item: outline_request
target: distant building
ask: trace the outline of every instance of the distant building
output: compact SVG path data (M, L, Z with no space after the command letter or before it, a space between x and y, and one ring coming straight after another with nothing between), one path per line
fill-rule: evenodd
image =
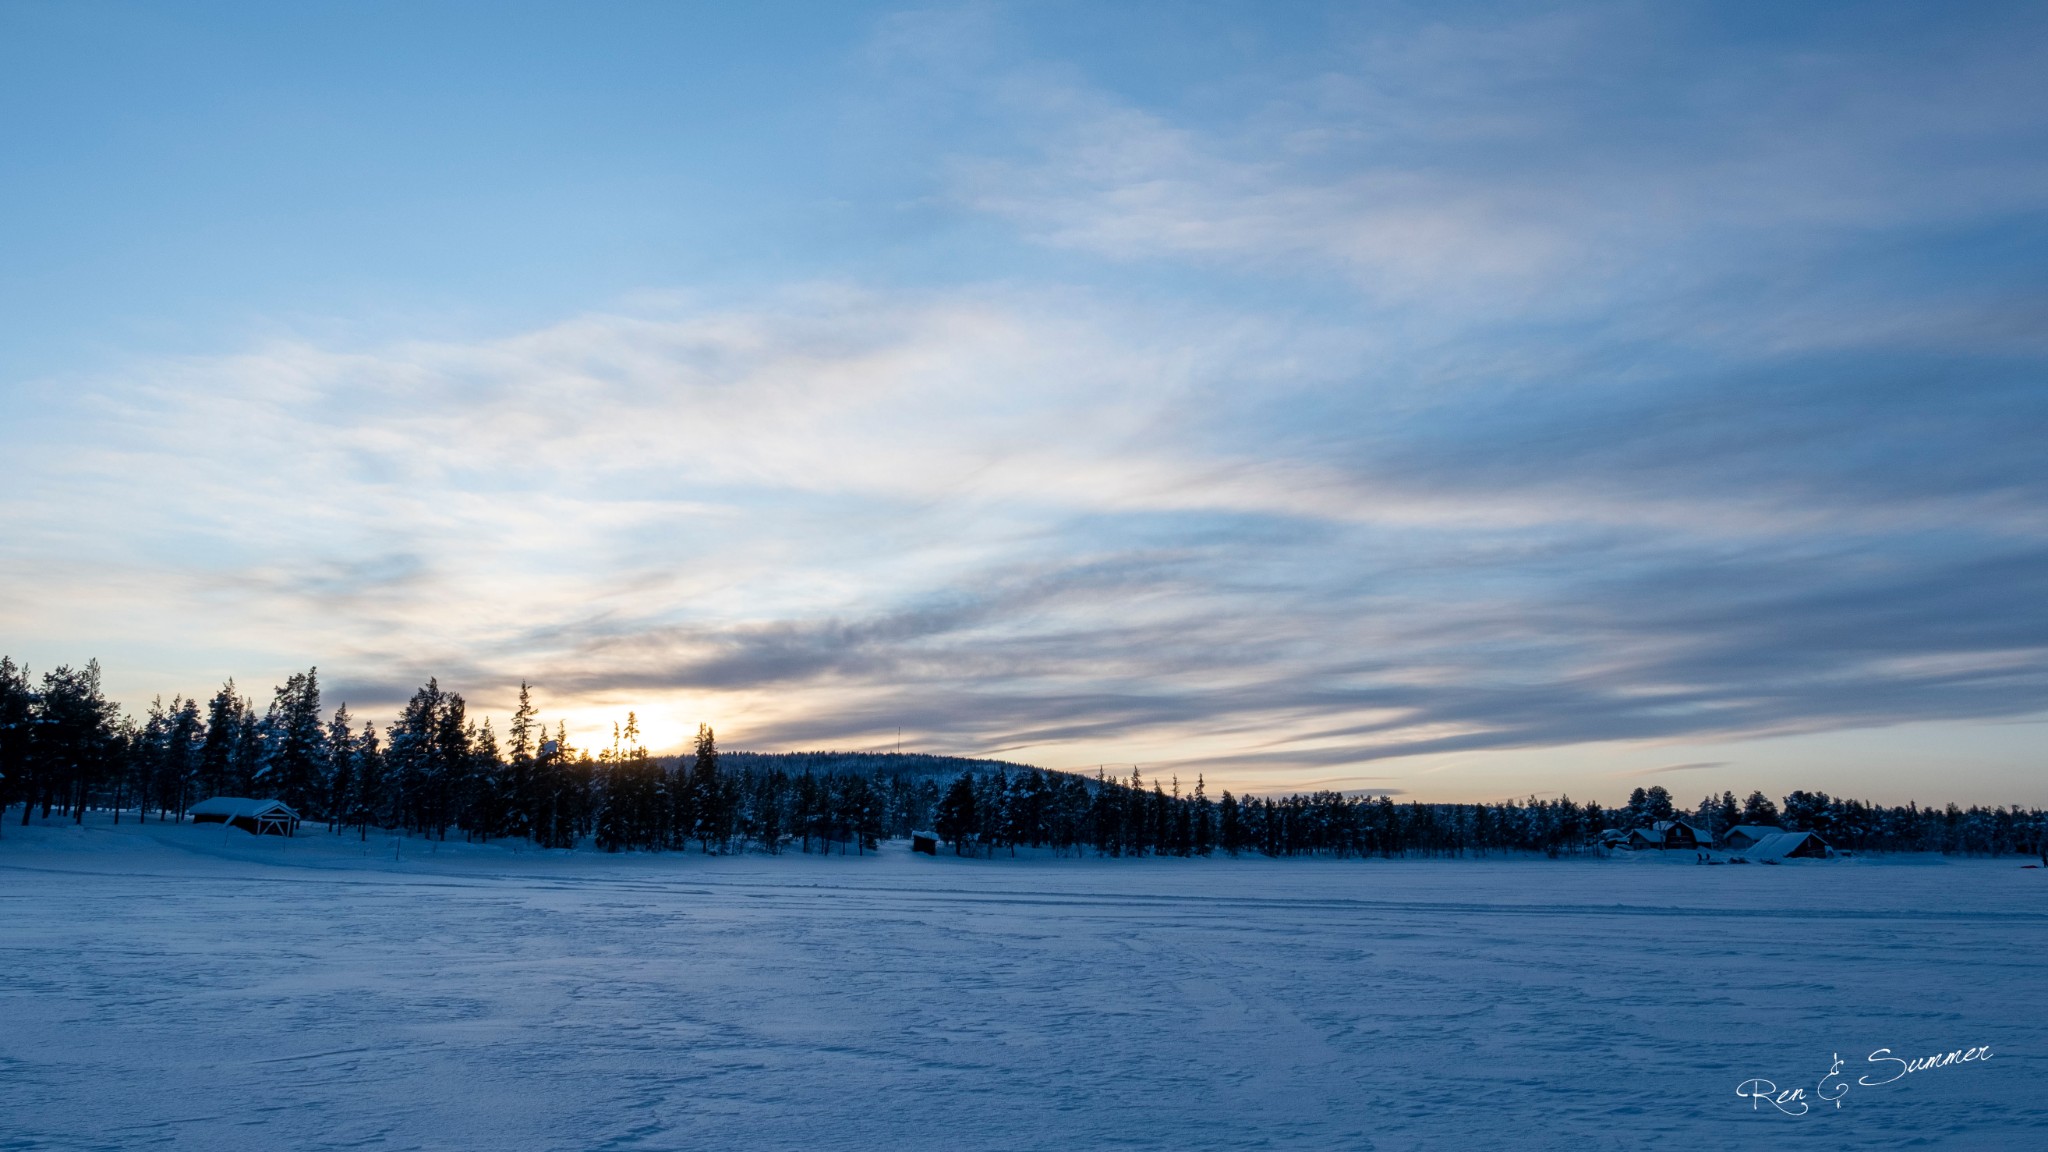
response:
M911 845L913 852L936 856L940 837L934 832L926 831L913 831L911 838Z
M188 810L196 823L226 823L255 835L293 836L300 823L300 814L278 800L231 797L215 797L196 804Z
M1834 850L1820 837L1811 831L1781 832L1765 837L1739 853L1740 857L1752 862L1773 863L1786 859L1822 859L1834 855Z
M1628 836L1628 846L1637 849L1655 848L1663 849L1697 850L1713 846L1712 833L1684 821L1658 821L1649 828L1633 829Z
M1723 846L1732 851L1742 850L1750 847L1768 836L1780 834L1785 830L1775 825L1737 825L1729 830L1723 837Z

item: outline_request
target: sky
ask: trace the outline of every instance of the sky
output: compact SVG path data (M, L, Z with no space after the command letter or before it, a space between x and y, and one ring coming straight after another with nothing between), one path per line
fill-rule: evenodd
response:
M228 676L261 702L290 672L317 665L326 700L383 722L430 675L502 723L525 679L546 718L596 741L630 710L662 753L708 722L728 748L910 749L1206 781L1211 792L1326 788L1448 802L1566 794L1609 802L1655 782L1679 796L1813 788L1885 801L2048 804L2048 10L2036 5L1076 3L149 4L0 4L0 649L39 672L97 657L115 699L210 695Z

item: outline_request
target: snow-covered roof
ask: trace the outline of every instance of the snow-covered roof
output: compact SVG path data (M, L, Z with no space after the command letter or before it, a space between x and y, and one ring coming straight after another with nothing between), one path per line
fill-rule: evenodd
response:
M296 820L300 818L297 812L277 799L259 799L239 797L214 797L195 804L187 811L193 816L220 816L228 819L253 818L264 816L282 817Z
M1783 833L1783 829L1776 826L1766 825L1738 825L1729 829L1725 835L1731 837L1739 833L1744 835L1753 840L1759 840L1764 837Z
M1824 849L1828 846L1820 838L1810 831L1792 832L1776 831L1741 852L1745 857L1752 860L1783 859L1791 855L1810 839L1816 842Z

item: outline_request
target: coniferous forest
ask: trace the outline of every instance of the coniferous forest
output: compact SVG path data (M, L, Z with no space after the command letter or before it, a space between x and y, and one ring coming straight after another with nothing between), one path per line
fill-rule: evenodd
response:
M1010 763L918 754L721 752L711 728L701 726L690 754L651 756L630 712L602 748L574 747L560 721L549 729L525 684L504 734L472 718L462 695L428 680L383 730L342 705L325 712L315 669L290 676L263 705L228 682L209 698L157 698L142 717L129 716L104 697L97 661L36 675L0 656L0 817L21 805L19 820L82 819L89 810L142 820L175 820L212 795L274 797L334 831L480 840L522 838L544 848L725 853L743 850L862 853L921 829L932 829L956 852L998 856L1024 847L1106 856L1313 855L1356 858L1541 853L1552 857L1596 850L1601 832L1684 818L1718 833L1739 823L1812 830L1842 850L1997 855L2048 852L2048 812L2020 807L1881 805L1800 790L1774 802L1763 794L1707 796L1691 809L1680 808L1663 787L1637 788L1622 807L1539 798L1488 804L1398 803L1391 797L1325 791L1277 797L1210 795L1204 782L1099 772L1089 776Z

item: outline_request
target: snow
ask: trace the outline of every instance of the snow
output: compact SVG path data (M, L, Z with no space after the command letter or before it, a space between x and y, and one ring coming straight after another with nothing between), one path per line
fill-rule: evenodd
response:
M191 816L221 816L231 820L244 817L254 819L275 813L293 819L299 819L299 813L277 800L234 797L216 797L196 803L188 810Z
M2041 1074L2048 1047L2048 925L2041 872L2019 863L1914 857L1790 862L1779 868L1703 867L1659 852L1580 860L1234 861L925 858L896 843L869 857L619 856L327 835L257 838L219 825L15 826L0 838L0 1149L438 1148L1015 1149L1161 1148L1691 1148L1706 1140L1799 1148L2048 1147ZM1877 1047L1917 1057L1981 1044L1994 1058L1906 1077L1790 1118L1735 1095L1752 1076L1812 1092L1838 1051L1854 1073Z
M1755 841L1767 836L1780 834L1784 832L1782 828L1772 825L1736 825L1728 830L1724 838L1733 837L1739 834L1746 837L1751 841Z

